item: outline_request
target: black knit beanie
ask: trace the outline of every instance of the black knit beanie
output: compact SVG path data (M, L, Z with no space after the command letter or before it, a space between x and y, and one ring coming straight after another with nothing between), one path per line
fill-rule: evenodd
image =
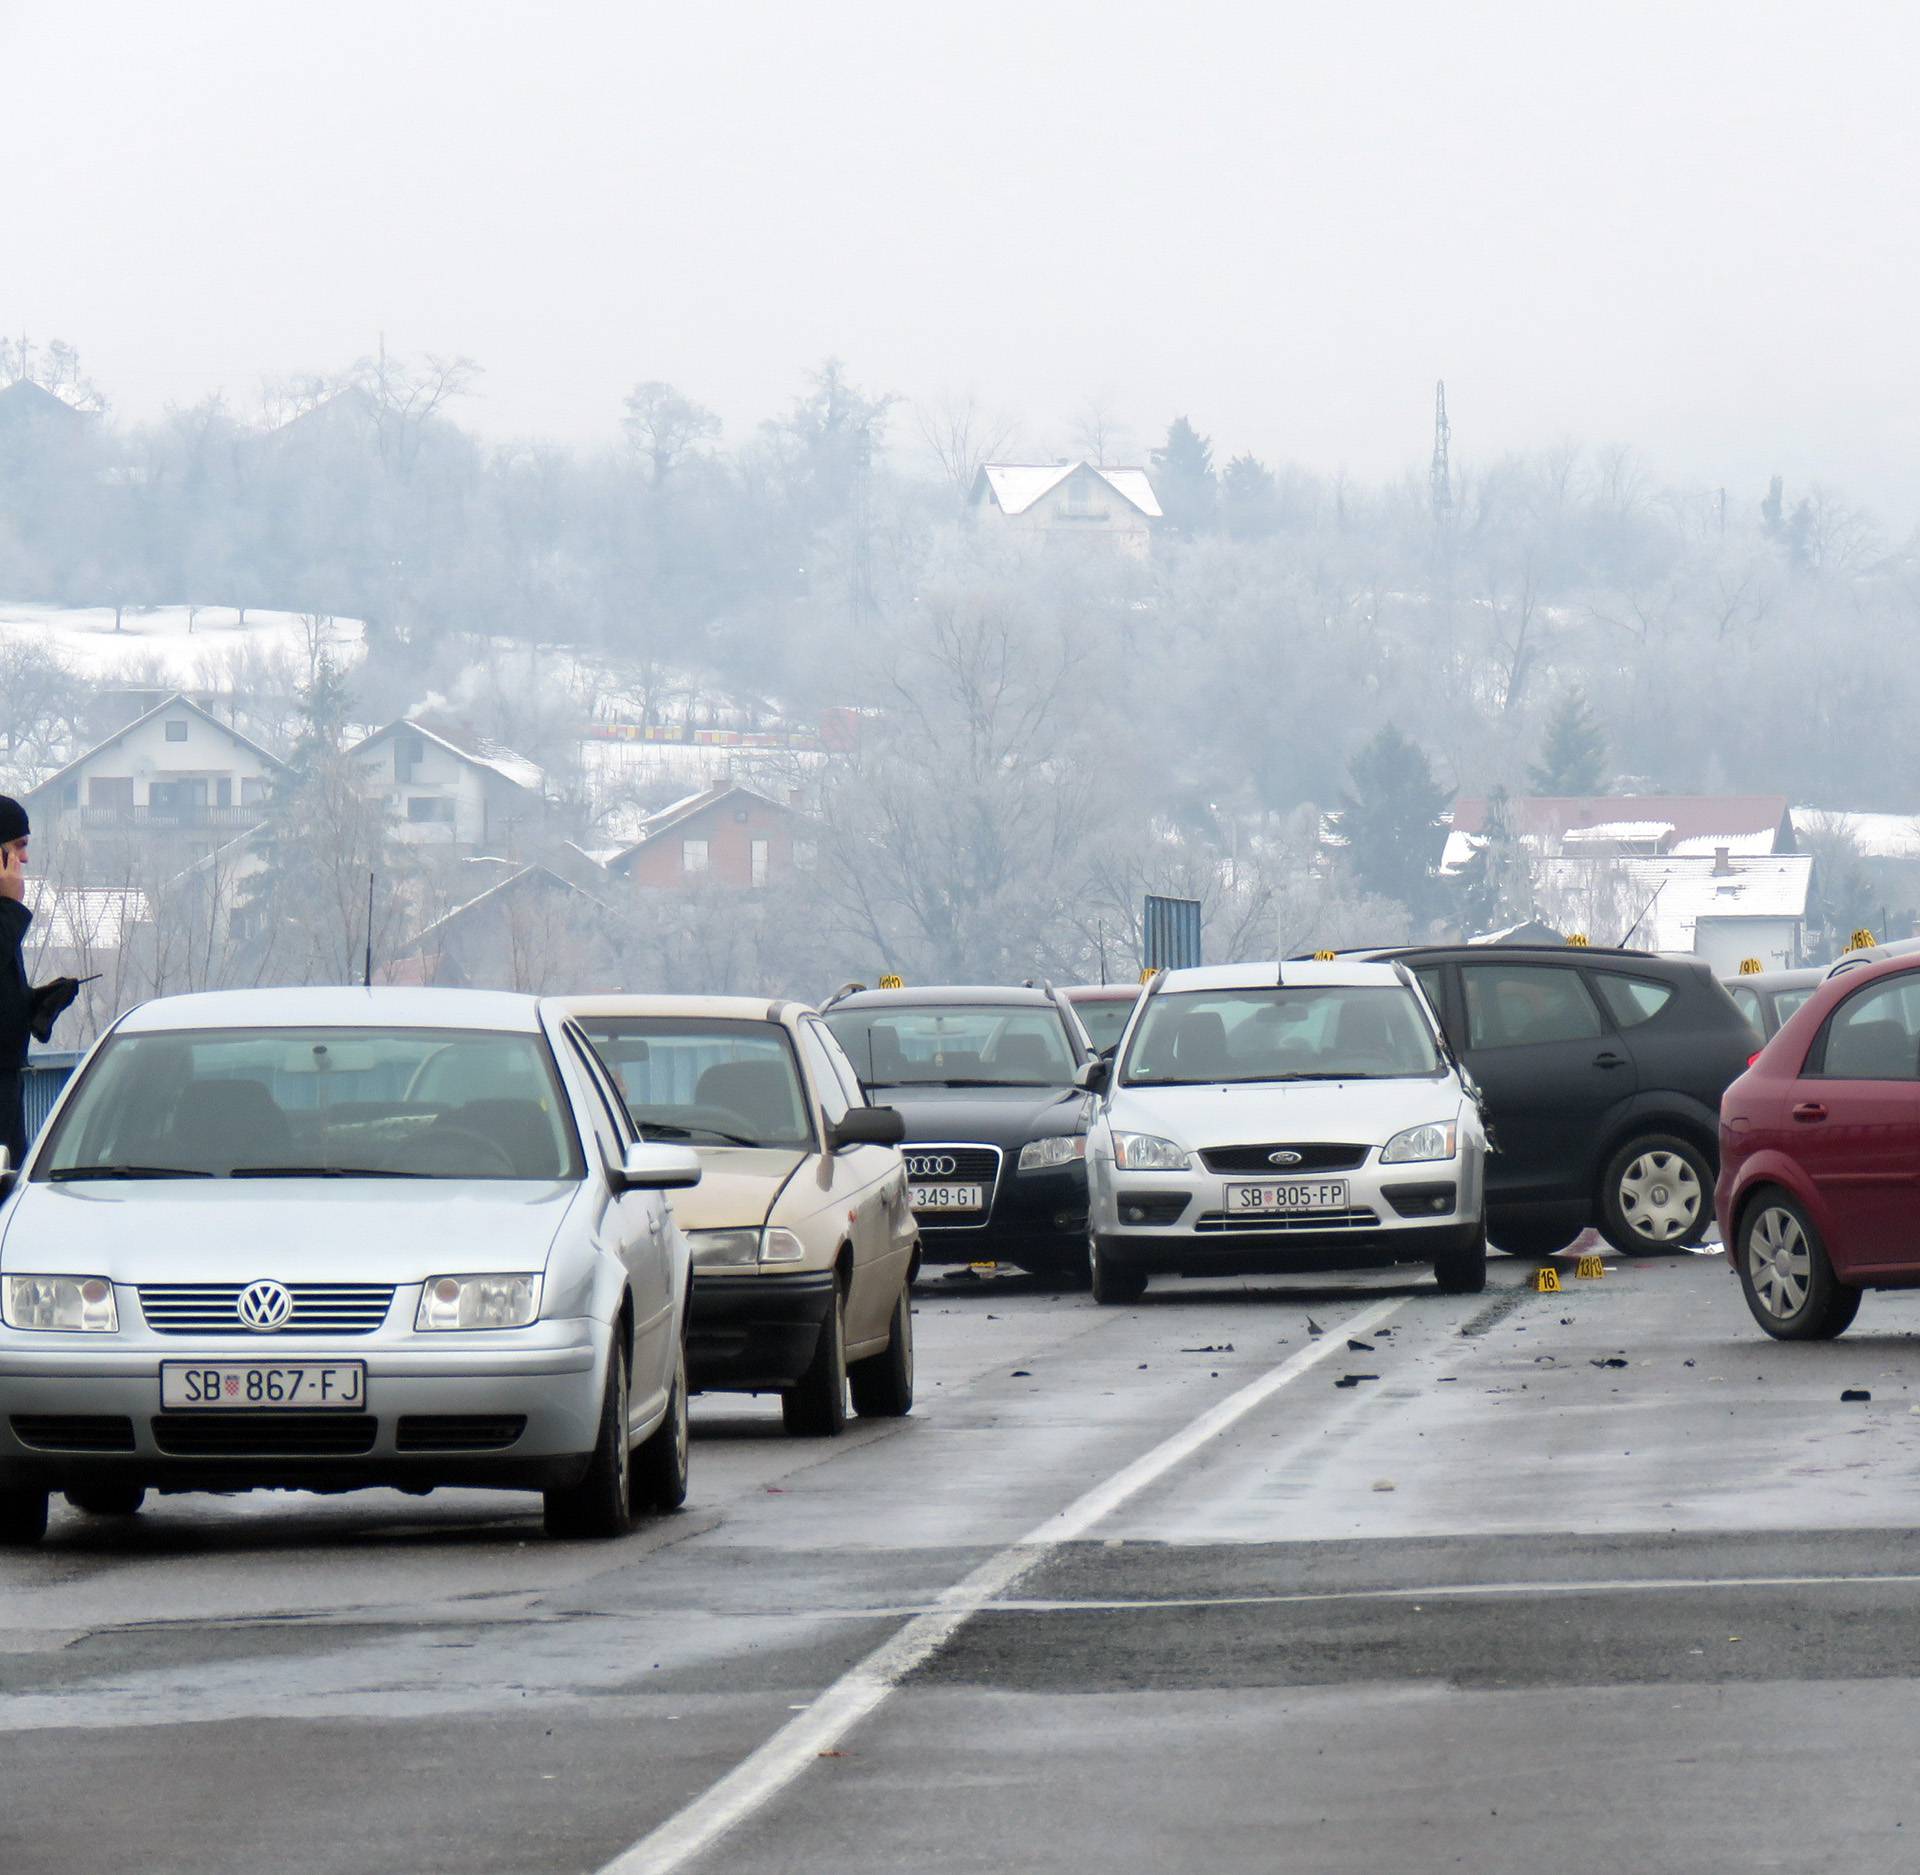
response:
M30 831L29 818L24 808L16 799L0 794L0 846L29 837Z

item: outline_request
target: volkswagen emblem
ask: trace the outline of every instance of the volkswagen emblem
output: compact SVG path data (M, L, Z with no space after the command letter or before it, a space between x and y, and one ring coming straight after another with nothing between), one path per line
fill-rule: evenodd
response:
M957 1159L950 1154L910 1156L907 1161L909 1177L925 1179L950 1178L957 1173Z
M237 1311L242 1326L254 1333L276 1333L287 1325L293 1312L293 1297L285 1286L274 1280L260 1280L250 1284L241 1291L237 1301Z
M1302 1162L1302 1154L1296 1151L1284 1149L1271 1152L1267 1155L1268 1163L1278 1167L1296 1166Z

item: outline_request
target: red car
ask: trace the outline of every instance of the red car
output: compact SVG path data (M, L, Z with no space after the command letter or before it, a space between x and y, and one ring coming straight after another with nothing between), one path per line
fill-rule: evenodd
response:
M1853 1321L1864 1289L1920 1286L1920 957L1901 955L1830 978L1783 1026L1722 1098L1716 1210L1729 1255L1757 1323L1776 1339L1826 1339L1840 1334Z

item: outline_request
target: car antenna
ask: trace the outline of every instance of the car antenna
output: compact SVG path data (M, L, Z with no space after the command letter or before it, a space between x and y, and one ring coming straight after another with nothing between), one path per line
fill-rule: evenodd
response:
M375 872L370 869L367 908L367 921L364 963L364 988L372 988L373 933L375 882Z

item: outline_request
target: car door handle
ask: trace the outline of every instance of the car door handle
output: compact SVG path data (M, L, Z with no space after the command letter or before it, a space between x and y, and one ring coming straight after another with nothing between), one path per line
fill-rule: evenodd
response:
M1615 1053L1608 1051L1595 1056L1593 1065L1608 1070L1628 1065L1626 1058Z
M1821 1122L1827 1118L1828 1110L1824 1105L1816 1102L1806 1102L1795 1106L1792 1110L1793 1120L1809 1123Z

